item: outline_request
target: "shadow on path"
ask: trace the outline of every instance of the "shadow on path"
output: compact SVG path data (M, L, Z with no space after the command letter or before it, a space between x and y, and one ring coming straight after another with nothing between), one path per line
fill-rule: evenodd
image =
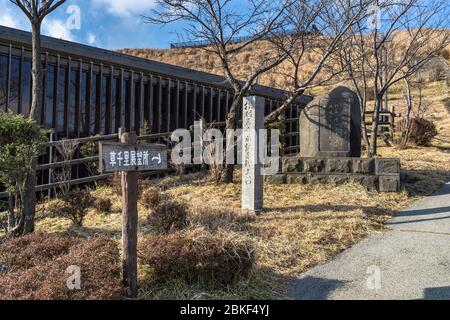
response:
M289 296L294 298L301 297L301 300L326 300L331 293L337 289L344 286L347 282L338 280L321 278L317 277L306 276L306 277L298 279L290 289Z
M450 300L450 287L437 287L435 288L426 288L424 291L424 299L427 300Z

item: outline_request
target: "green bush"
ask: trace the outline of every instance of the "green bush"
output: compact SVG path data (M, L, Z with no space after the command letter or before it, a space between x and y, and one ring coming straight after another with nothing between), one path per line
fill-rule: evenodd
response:
M0 113L0 183L4 185L11 194L18 195L27 176L32 170L32 166L33 160L37 158L43 150L43 146L46 141L45 133L36 122L22 116L10 113Z

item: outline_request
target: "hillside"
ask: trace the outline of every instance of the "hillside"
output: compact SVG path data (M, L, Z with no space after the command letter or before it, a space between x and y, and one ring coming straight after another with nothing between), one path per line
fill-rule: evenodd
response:
M122 53L171 64L205 72L217 74L224 76L220 66L220 61L216 56L200 48L184 48L182 49L123 49L118 51ZM248 77L256 67L258 62L268 57L273 50L269 42L265 41L261 41L248 47L233 58L232 69L239 79L244 79ZM283 73L289 73L290 65L288 62L284 62L276 69L262 76L259 80L260 84L283 89L287 89L289 85ZM302 73L312 70L316 61L317 56L308 52L305 57L306 64Z
M151 49L139 48L133 49L128 48L119 50L119 52L143 58L180 66L200 71L223 75L220 65L220 61L215 55L200 48L166 49ZM273 49L268 41L261 41L250 46L240 53L233 57L232 66L233 71L239 79L245 79L255 68L258 62L269 56ZM259 79L259 83L265 85L282 89L288 89L290 85L289 81L285 75L292 73L292 67L290 63L286 61L275 69L265 74ZM320 56L310 51L305 53L304 61L305 63L300 72L300 76L303 77L310 74L320 58ZM450 45L442 52L442 56L450 63ZM402 49L401 40L398 46L400 50Z

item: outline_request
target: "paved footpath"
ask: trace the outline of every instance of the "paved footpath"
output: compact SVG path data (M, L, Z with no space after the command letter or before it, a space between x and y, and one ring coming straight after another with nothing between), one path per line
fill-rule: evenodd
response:
M386 223L391 230L386 233L372 236L342 253L330 262L313 268L304 274L294 282L290 290L289 294L292 299L335 299L339 300L384 299L450 299L450 182L432 196L423 199L408 209L401 212L394 218Z

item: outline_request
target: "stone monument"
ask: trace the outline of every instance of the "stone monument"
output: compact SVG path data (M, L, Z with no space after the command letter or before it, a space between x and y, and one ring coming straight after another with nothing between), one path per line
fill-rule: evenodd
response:
M305 107L300 116L300 155L303 157L361 157L361 111L359 101L357 95L353 91L346 87L337 87L328 94L315 99Z
M261 171L261 165L258 158L258 145L259 147L258 134L260 129L264 129L264 111L265 99L261 97L252 96L243 98L243 118L242 147L242 209L255 212L260 212L263 208L263 177Z

